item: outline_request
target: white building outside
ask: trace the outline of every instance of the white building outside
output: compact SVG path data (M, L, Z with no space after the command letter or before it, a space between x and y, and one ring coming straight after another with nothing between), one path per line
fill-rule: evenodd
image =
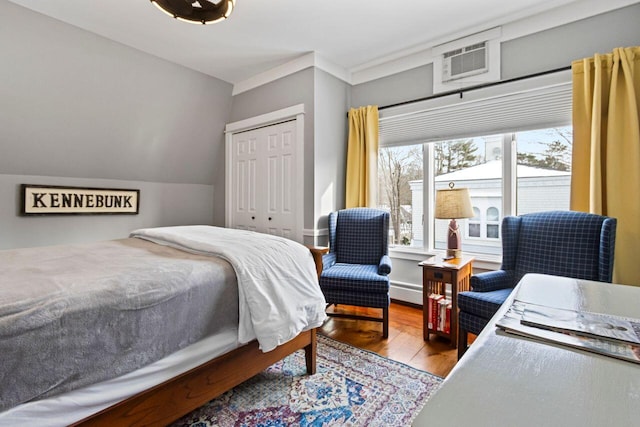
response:
M491 160L482 164L435 177L435 190L448 188L449 182L454 182L456 188L468 188L476 218L457 220L463 232L463 248L465 252L476 252L500 255L502 251L499 229L503 215L502 208L502 164L500 160ZM558 210L569 210L570 172L550 170L521 165L517 165L517 214L522 214L539 211ZM413 236L411 246L424 247L423 207L424 203L422 179L410 182L412 197L412 224ZM434 245L436 249L446 249L448 220L435 220L435 240Z

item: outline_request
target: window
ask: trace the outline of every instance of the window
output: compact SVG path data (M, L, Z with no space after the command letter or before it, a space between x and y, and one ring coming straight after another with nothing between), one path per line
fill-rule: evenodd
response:
M453 181L457 187L468 187L473 205L480 211L471 219L458 220L463 239L463 251L486 256L486 260L494 260L502 254L500 224L504 215L516 215L538 210L569 209L572 128L564 127L572 121L572 95L571 70L566 70L457 93L446 93L413 102L390 106L380 111L379 131L381 152L402 148L413 151L414 164L422 161L422 175L407 177L407 185L396 185L395 193L406 193L396 211L406 213L412 222L403 224L400 213L396 214L392 244L422 252L446 248L445 232L446 220L433 219L433 207L435 191ZM414 173L414 168L399 168L400 175ZM380 198L382 204L392 205L390 201Z
M500 248L496 242L487 242L486 231L486 213L483 219L481 212L485 212L493 206L502 207L502 155L501 157L503 139L502 135L490 135L486 136L451 140L427 144L425 149L433 152L431 166L433 173L433 194L438 190L447 188L452 181L456 187L468 188L471 197L472 205L478 209L476 216L477 220L462 219L457 221L461 230L466 230L463 234L463 247L466 251L483 253L487 251L487 246ZM435 219L432 241L433 248L442 250L447 249L448 219ZM489 249L489 254L494 251Z
M378 203L380 208L389 211L391 226L389 244L394 245L414 246L419 248L423 248L423 213L424 209L423 188L423 144L384 148L379 150L378 172L379 176L378 195Z
M474 206L473 208L474 216L473 218L469 219L468 234L469 237L481 237L481 221L480 212L479 208Z
M495 239L499 238L499 225L500 219L498 208L494 207L490 207L487 210L486 218L487 217L486 233L486 237Z
M567 210L569 206L572 130L570 126L536 130L381 148L379 160L379 207L391 211L390 244L419 250L446 249L448 220L433 218L432 209L435 191L447 187L451 181L458 187L469 188L474 214L474 218L457 220L463 232L463 247L465 252L477 254L501 255L500 226L503 216L546 210Z
M517 215L540 211L557 210L568 210L569 206L572 145L572 127L561 127L540 130L515 133L515 138L517 150Z

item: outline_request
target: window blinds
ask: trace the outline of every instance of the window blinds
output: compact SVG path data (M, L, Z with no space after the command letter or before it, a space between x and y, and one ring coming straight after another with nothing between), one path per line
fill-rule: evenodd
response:
M462 138L536 129L564 126L571 124L572 101L571 72L569 70L551 74L470 91L463 94L454 94L385 109L380 111L380 146L401 145Z

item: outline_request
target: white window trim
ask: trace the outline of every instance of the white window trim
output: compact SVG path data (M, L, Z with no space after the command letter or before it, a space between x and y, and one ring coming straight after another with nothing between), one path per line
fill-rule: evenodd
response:
M396 246L389 248L389 255L393 260L394 258L419 262L432 256L444 256L446 251L436 250L425 250L421 248L417 248L411 249L406 247ZM474 269L487 270L498 270L501 266L501 256L496 256L488 254L480 254L464 251L465 255L474 256Z

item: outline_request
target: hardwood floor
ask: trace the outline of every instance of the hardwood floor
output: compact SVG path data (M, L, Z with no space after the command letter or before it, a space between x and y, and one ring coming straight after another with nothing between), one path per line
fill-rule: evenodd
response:
M330 317L320 330L321 333L332 338L366 350L372 351L386 357L432 373L439 376L444 377L450 372L457 360L457 350L451 346L449 342L441 337L431 336L428 342L423 341L422 320L422 309L410 306L392 302L389 313L389 336L386 340L382 338L382 324L377 322L337 318ZM336 308L332 306L327 311L332 311L365 315L381 316L381 310L349 306L340 306Z

